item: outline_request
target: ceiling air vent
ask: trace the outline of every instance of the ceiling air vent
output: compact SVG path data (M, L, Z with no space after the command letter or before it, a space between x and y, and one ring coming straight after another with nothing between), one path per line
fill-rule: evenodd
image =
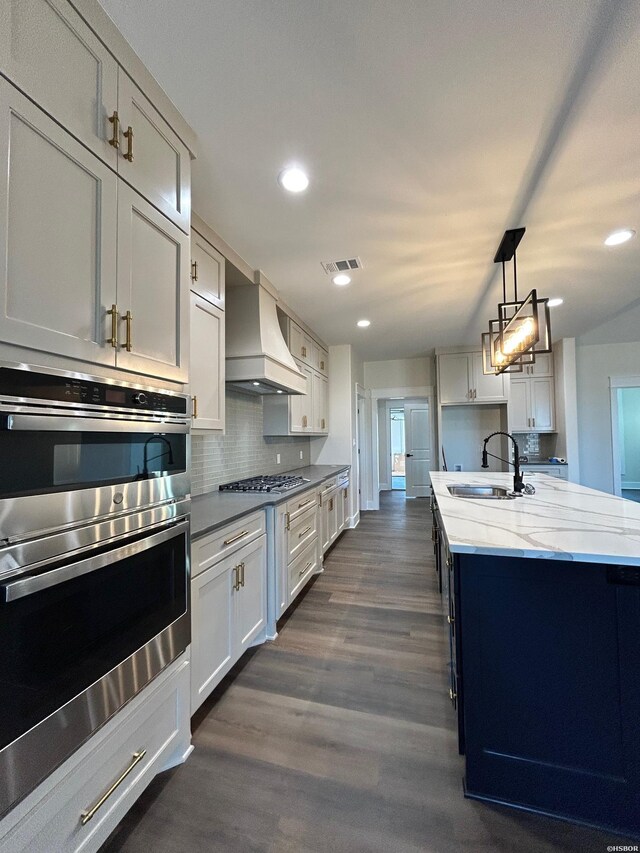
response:
M341 272L347 272L353 270L358 270L364 268L361 261L358 257L343 260L324 262L320 262L326 274L333 274Z

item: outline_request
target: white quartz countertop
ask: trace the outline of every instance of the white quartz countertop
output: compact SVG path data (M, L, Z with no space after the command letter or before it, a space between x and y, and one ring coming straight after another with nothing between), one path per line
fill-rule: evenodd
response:
M487 500L452 497L446 486L457 484L493 484L512 489L513 474L484 472L431 472L431 480L450 549L454 553L478 554L635 565L640 565L640 504L541 473L528 473L523 479L536 487L535 495L525 495L512 500Z

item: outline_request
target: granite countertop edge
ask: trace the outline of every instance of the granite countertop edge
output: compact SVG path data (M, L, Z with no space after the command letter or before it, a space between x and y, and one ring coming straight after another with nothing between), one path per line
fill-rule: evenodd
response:
M193 497L191 504L191 540L194 541L247 515L287 501L296 495L350 469L349 463L342 465L321 465L309 466L284 472L304 477L308 481L300 486L281 493L246 493L214 491Z

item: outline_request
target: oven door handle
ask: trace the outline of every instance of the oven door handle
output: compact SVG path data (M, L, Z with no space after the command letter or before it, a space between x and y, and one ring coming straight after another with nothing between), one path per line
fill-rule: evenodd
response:
M66 565L0 585L0 602L7 603L17 600L105 567L112 563L138 554L179 535L189 527L189 520L185 519L148 536L112 549L104 553L80 560L74 560Z
M103 418L85 417L76 414L70 415L16 414L0 414L0 431L75 431L84 430L90 432L188 433L189 425L185 423L166 422L161 420L137 420L134 416L112 415Z

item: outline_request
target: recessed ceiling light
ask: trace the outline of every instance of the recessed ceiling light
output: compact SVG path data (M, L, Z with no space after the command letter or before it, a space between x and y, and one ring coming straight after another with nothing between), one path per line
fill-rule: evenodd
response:
M556 307L562 305L564 300L562 298L558 297L556 298L550 298L548 302L548 306L551 308Z
M280 394L285 393L282 390L278 389L277 388L277 393Z
M334 276L332 280L335 285L342 286L347 285L352 281L349 275L343 274L339 274Z
M364 319L361 320L357 321L357 326L360 327L364 328L369 326L371 321Z
M612 232L604 241L606 246L617 246L631 239L636 233L634 229L625 228Z
M253 381L255 382L251 383L255 386L259 386L261 384L257 381Z
M296 166L292 166L284 169L278 176L278 180L281 186L288 191L294 193L298 193L306 190L309 184L309 179L307 175L303 170Z

